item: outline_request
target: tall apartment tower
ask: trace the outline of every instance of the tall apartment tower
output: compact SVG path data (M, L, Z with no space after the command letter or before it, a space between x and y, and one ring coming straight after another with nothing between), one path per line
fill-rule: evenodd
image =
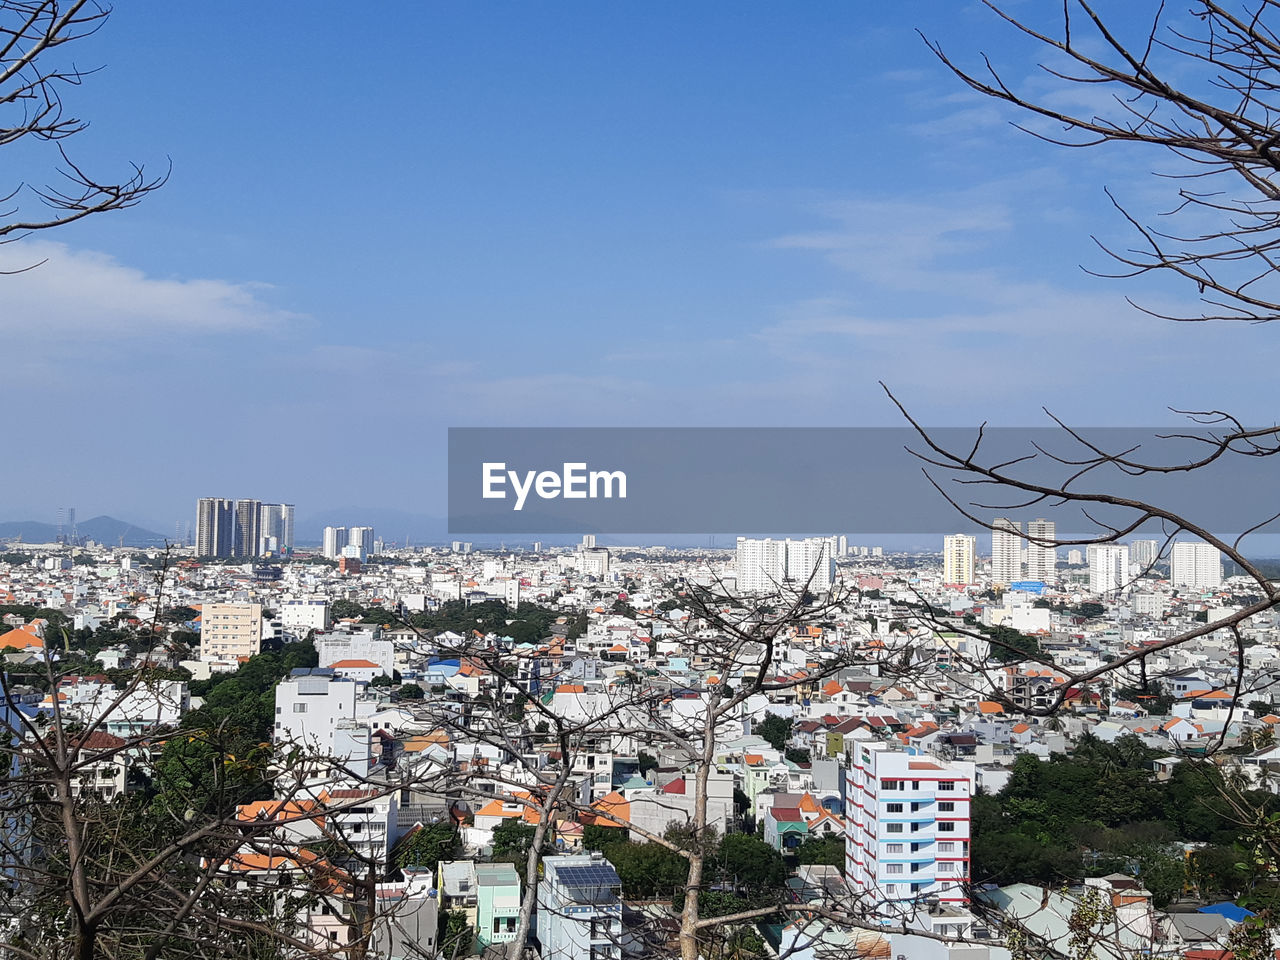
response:
M1056 547L1047 545L1056 538L1056 522L1043 519L1034 519L1027 524L1027 558L1026 575L1028 580L1039 581L1049 584L1056 582L1056 566L1057 558Z
M1217 549L1209 544L1192 541L1176 541L1172 546L1170 567L1171 571L1170 580L1174 586L1183 586L1195 589L1211 589L1220 586L1223 578L1221 555Z
M1022 554L1023 540L1021 536L1021 522L998 517L993 523L991 577L993 583L1006 585L1022 579Z
M806 538L802 540L784 540L784 578L796 587L806 586L811 593L821 593L830 589L834 578L834 560L830 538Z
M1158 557L1159 551L1159 541L1152 539L1132 540L1129 545L1130 551L1130 559L1135 568L1135 573L1141 575L1147 572Z
M771 539L753 539L738 537L736 545L735 567L737 575L737 589L739 593L771 593L780 589L785 575L785 542Z
M323 534L322 551L324 558L335 559L341 556L344 549L348 543L348 532L345 526L339 527L329 526L324 528Z
M356 526L348 528L347 546L359 547L362 558L375 553L374 542L374 528L370 526Z
M943 562L943 582L948 585L967 585L975 582L976 537L959 534L944 537Z
M235 539L235 507L232 500L219 498L200 498L197 504L197 520L196 551L198 556L207 557L233 557Z
M259 543L259 526L262 503L256 500L243 499L235 501L235 529L233 557L254 557L258 555Z
M1089 581L1091 592L1103 595L1114 595L1124 590L1130 583L1130 571L1129 547L1125 544L1096 544L1088 546Z
M259 517L259 556L268 552L279 554L291 552L294 546L294 504L275 504L263 503L261 507Z
M855 892L865 896L870 907L886 917L900 917L905 902L937 897L940 902L967 903L970 847L970 801L974 792L975 770L973 762L945 761L893 750L888 743L871 741L857 744L854 762L846 774L846 851L845 876Z

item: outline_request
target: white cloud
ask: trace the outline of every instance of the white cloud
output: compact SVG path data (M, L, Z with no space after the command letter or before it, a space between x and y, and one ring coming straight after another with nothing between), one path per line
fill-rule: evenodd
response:
M25 342L48 342L71 334L82 340L158 337L192 334L208 334L278 328L302 316L269 305L260 297L265 285L210 279L155 278L104 253L73 249L60 242L29 240L0 247L0 297L0 335Z

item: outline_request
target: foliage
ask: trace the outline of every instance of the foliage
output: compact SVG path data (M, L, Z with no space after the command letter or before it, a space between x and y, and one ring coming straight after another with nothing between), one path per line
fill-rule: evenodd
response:
M624 897L640 899L676 897L682 895L688 873L688 860L665 845L653 842L639 843L621 840L604 846L601 851L613 865L622 883Z
M807 837L795 851L801 865L814 864L834 866L843 870L845 859L845 844L842 836L834 835L823 837Z
M493 829L492 859L496 862L508 862L519 863L524 861L533 842L536 828L520 819L512 817Z
M786 742L790 735L793 722L788 718L781 717L769 712L763 721L755 727L753 732L765 739L776 750L783 750Z
M1008 784L995 796L980 793L971 801L973 882L1058 884L1115 871L1137 872L1161 905L1181 895L1184 876L1202 897L1236 897L1250 885L1248 871L1236 869L1236 847L1249 832L1224 798L1225 787L1216 766L1186 762L1176 765L1169 781L1157 782L1148 766L1157 752L1131 734L1109 744L1085 734L1071 757L1055 754L1047 762L1027 754L1016 758ZM1278 801L1268 794L1253 794L1248 800L1264 809L1275 809ZM1204 843L1183 867L1182 842Z
M726 882L731 882L735 891L746 893L751 899L778 892L787 879L788 871L781 854L761 839L743 834L728 834L721 840L716 860L722 876Z
M453 859L461 850L460 836L451 820L438 823L418 826L407 838L396 846L393 860L398 867L426 868L436 872L438 861Z
M443 911L440 916L437 939L442 955L446 957L464 957L470 955L474 931L467 921L467 916L465 911Z
M990 655L993 660L1002 663L1019 662L1040 654L1039 640L1003 625L993 627L979 626L980 631L987 635L990 641Z

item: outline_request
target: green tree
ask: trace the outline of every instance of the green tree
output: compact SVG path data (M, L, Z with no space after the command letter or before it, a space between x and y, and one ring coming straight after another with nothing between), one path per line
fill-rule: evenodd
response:
M837 867L843 871L845 860L845 846L843 837L836 835L819 838L815 837L807 837L795 851L800 864L823 864Z
M734 889L745 893L752 898L775 895L787 879L788 871L780 852L759 838L742 834L728 834L722 838L716 858L718 869L724 881L732 884Z
M444 821L439 823L418 826L402 841L396 846L393 859L397 867L410 867L427 868L435 872L439 861L452 859L460 852L461 844L457 829L451 821Z
M776 750L783 750L786 742L790 736L792 725L791 719L768 713L763 721L755 727L754 732L766 740Z

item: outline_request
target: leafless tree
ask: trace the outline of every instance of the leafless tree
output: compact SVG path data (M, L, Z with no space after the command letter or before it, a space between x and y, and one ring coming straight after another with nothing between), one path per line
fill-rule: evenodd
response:
M23 141L49 143L56 152L56 180L46 184L16 183L0 196L0 242L10 242L33 232L62 226L94 214L131 207L166 181L168 173L152 176L139 164L120 182L100 179L74 160L67 148L67 141L86 129L87 122L70 113L64 99L68 90L83 83L93 71L77 66L68 45L77 47L104 25L111 10L93 0L0 0L0 147L13 146ZM40 210L25 211L24 200L33 200Z
M1137 235L1138 244L1130 250L1099 244L1122 268L1114 277L1167 272L1192 283L1200 295L1200 312L1151 314L1182 320L1274 320L1280 313L1280 294L1275 279L1280 207L1280 38L1277 34L1280 5L1274 0L1193 0L1188 4L1142 3L1148 28L1127 36L1118 14L1103 14L1093 0L1068 0L1015 14L991 0L982 2L1043 52L1043 74L1057 82L1051 94L1030 93L1033 82L1010 80L1011 70L983 57L984 69L967 69L935 40L925 38L935 55L973 90L1016 107L1033 120L1020 128L1052 143L1083 149L1107 143L1141 144L1161 148L1169 165L1158 172L1177 186L1163 226L1154 226L1107 193ZM1088 105L1077 111L1063 104L1063 94L1073 92ZM1137 4L1125 4L1130 16Z

